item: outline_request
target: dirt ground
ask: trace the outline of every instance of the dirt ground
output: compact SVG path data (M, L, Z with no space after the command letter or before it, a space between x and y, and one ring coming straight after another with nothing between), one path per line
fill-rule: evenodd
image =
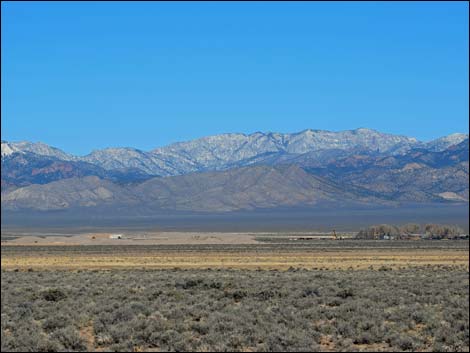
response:
M35 235L22 236L9 240L2 240L1 245L4 246L13 245L36 246L60 246L69 245L73 246L80 245L180 245L203 244L256 244L255 235L247 233L219 233L177 232L147 232L143 233L134 233L128 234L124 233L89 233L70 236L33 236ZM122 234L122 239L113 239L110 237Z
M99 247L93 247L91 251L83 252L73 246L59 247L21 247L3 247L2 252L1 265L2 270L26 270L33 269L52 270L56 269L67 270L96 269L202 269L273 269L286 270L290 268L299 268L325 270L342 269L346 270L377 269L393 269L428 266L458 266L469 269L469 255L468 250L452 249L387 249L327 250L292 250L288 251L278 250L238 250L224 249L220 250L148 249L144 247L107 247L103 249ZM12 251L3 251L6 248L16 248Z
M322 269L341 269L394 268L424 266L460 266L468 268L469 264L468 242L434 241L384 241L370 242L358 240L340 241L329 239L321 239L326 234L319 234L318 240L290 241L299 237L305 240L306 234L271 234L267 242L262 240L267 235L263 233L141 232L127 233L88 233L70 236L65 235L43 236L26 235L2 240L1 268L5 270L20 269L64 269L68 270L91 269L133 269L137 268L160 269L174 268L191 269L211 268L256 269L279 269L283 270L291 268ZM112 239L116 234L121 234L122 239Z
M313 269L366 269L372 267L377 269L381 267L392 268L409 267L431 265L453 265L468 266L468 254L453 251L443 254L439 252L403 254L391 251L385 252L360 252L353 254L340 252L316 253L289 253L267 254L247 253L243 254L233 253L217 253L177 254L168 252L154 253L143 252L137 255L121 256L108 254L78 255L39 255L10 257L2 255L1 264L2 269L68 269L72 270L87 269L124 269L143 268L154 269L177 268L189 269L196 268L268 269L287 269L291 267Z

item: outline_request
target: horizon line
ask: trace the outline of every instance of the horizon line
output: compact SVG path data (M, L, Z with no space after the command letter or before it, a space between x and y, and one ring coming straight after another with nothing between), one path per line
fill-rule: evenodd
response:
M27 142L31 143L44 144L50 147L59 149L67 154L78 157L86 156L96 151L100 151L110 149L131 149L143 152L150 152L157 149L167 147L174 144L183 143L216 136L231 135L236 135L251 136L257 134L269 135L270 134L295 135L303 133L308 131L319 132L339 133L344 132L349 132L361 130L367 130L378 133L414 139L418 142L427 143L442 138L454 135L460 134L469 136L469 132L455 132L437 137L427 140L421 140L413 136L384 132L373 128L359 127L354 129L336 130L314 129L308 128L295 132L288 132L268 131L264 132L259 130L250 133L236 132L226 132L217 134L213 134L201 136L190 139L174 141L168 144L155 147L149 150L137 148L130 146L118 145L94 149L87 153L81 154L70 153L61 147L38 140L35 141L31 140L12 140L1 138L1 143L22 143Z

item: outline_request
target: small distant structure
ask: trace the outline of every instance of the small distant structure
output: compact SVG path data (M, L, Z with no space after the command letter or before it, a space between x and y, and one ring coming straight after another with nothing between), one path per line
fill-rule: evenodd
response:
M343 240L343 236L338 236L334 228L333 230L333 239L336 240Z
M110 239L122 239L123 237L123 235L121 234L111 234L110 237Z

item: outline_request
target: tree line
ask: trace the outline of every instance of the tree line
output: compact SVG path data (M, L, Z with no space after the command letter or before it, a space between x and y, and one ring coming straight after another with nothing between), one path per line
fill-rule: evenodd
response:
M414 224L407 224L399 226L386 224L377 225L373 225L365 229L362 229L357 233L356 238L361 239L375 239L387 237L398 239L402 239L417 235L437 239L454 238L465 234L464 230L460 227L456 225L428 224L421 225L412 223Z

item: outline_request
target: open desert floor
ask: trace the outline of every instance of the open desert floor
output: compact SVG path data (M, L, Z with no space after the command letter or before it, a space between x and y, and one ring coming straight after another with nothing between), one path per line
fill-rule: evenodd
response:
M284 234L260 233L228 233L162 232L163 233L130 234L123 235L123 239L111 239L112 233L91 233L69 236L61 235L45 236L31 235L6 238L2 241L2 254L1 265L3 270L20 269L126 269L140 268L153 269L165 269L172 268L191 269L195 268L274 269L284 270L289 268L322 269L363 269L382 266L394 268L433 265L448 265L468 267L469 260L468 241L370 241L347 239L334 241L328 234L318 234L314 235L301 233Z
M106 233L89 233L78 235L2 235L1 259L2 277L2 351L330 351L469 351L469 242L465 240L447 241L379 241L323 239L325 234L285 233L223 233L167 232L133 238L113 239Z

